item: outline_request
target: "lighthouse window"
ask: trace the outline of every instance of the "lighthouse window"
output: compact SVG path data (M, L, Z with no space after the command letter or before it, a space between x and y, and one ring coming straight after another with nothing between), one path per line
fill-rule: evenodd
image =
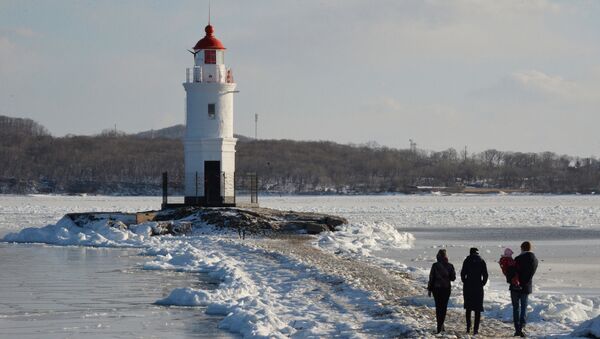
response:
M208 104L208 117L211 119L215 119L216 112L215 105L216 104Z
M205 50L205 54L204 52L205 58L205 64L216 64L216 51L214 50Z

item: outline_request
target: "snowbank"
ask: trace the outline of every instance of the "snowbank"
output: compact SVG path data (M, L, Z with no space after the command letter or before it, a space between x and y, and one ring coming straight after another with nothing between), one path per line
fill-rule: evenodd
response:
M75 225L69 217L64 217L55 224L48 225L40 228L35 227L22 229L20 232L7 234L3 240L9 242L32 243L41 243L57 245L73 245L103 247L143 247L152 242L142 228L135 229L142 231L138 234L131 231L121 222L107 219L102 219L92 222L86 224L82 227Z
M381 250L388 248L409 248L413 245L414 237L411 233L397 231L393 225L385 222L379 223L354 223L342 225L337 227L335 232L324 232L319 235L315 245L320 248L338 254L366 256L370 256L372 251Z
M528 322L549 322L573 326L581 322L600 315L600 297L596 297L588 298L580 296L573 296L538 293L534 293L529 296L528 311ZM508 291L487 291L485 308L488 315L507 321L512 321L512 308Z
M223 320L218 327L242 334L245 337L267 338L271 336L283 338L294 329L279 319L275 313L271 311L269 305L262 301L269 293L260 294L260 290L256 284L239 266L236 262L214 251L201 250L197 245L204 242L200 239L196 239L190 243L173 241L166 255L159 255L153 260L144 265L144 269L167 269L183 271L208 272L211 277L220 281L219 288L211 291L188 288L176 288L166 297L155 302L160 305L195 306L206 306L208 314L224 316Z
M593 319L588 320L584 322L574 330L571 334L572 336L583 337L587 337L600 338L600 316Z

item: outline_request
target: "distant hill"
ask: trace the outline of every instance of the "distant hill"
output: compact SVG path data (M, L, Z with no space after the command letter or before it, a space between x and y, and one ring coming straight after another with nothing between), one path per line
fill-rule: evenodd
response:
M158 138L179 139L183 139L185 132L185 125L181 124L180 124L160 129L154 130L143 131L138 133L133 134L134 136L142 138Z
M158 138L179 139L183 139L185 132L185 125L181 124L176 125L160 129L154 130L143 131L132 135L142 138ZM242 142L252 140L252 139L242 135L235 134L234 137Z
M508 152L493 150L470 154L460 153L451 148L440 152L388 148L376 145L344 145L327 141L257 140L238 135L239 141L236 150L236 174L257 173L259 177L259 188L262 192L283 193L325 193L362 194L392 192L412 192L430 188L456 192L468 187L470 192L478 188L485 192L497 192L503 190L562 193L585 193L600 192L600 162L594 158L580 158L546 152L542 153ZM86 193L131 195L160 193L161 172L168 171L171 184L171 193L181 192L183 177L183 125L178 125L159 130L128 134L116 131L106 131L94 136L78 136L52 137L44 127L32 120L0 116L0 193Z

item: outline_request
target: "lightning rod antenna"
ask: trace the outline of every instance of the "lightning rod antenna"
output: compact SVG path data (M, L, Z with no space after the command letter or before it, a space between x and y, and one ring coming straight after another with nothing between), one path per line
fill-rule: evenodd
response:
M208 23L210 26L211 12L211 1L209 0L208 3Z

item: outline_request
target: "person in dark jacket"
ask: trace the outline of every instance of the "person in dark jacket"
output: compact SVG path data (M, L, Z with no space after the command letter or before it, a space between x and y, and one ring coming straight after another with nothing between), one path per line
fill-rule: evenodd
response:
M485 262L480 256L477 248L470 248L470 255L464 260L461 272L461 278L463 285L464 307L466 311L466 319L467 333L469 333L471 328L471 314L473 310L475 314L473 334L478 334L480 322L481 312L483 311L484 287L487 283L488 277L487 267Z
M445 249L440 249L436 257L437 262L432 265L429 277L428 288L427 286L429 296L433 295L435 302L436 309L437 333L444 331L444 323L449 299L451 291L451 281L456 280L456 273L453 265L449 263L448 257Z
M525 337L524 330L526 323L526 314L528 302L528 297L532 292L533 288L532 279L537 269L538 261L534 253L531 252L532 244L528 241L526 241L521 244L521 254L515 258L516 266L512 271L508 272L507 279L510 281L515 274L519 277L520 286L516 286L510 285L511 299L513 310L513 319L515 330L514 336L518 336Z

